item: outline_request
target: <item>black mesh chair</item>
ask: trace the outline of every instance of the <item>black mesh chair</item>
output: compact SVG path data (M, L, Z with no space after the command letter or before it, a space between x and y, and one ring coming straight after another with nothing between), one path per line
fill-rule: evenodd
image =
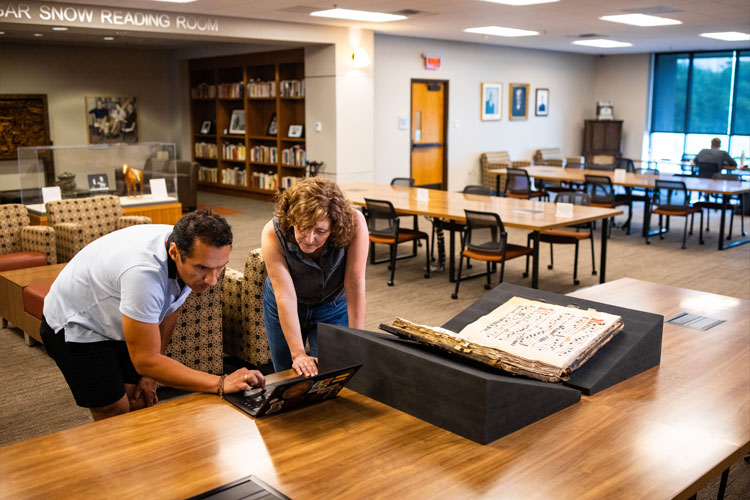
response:
M739 205L741 217L741 231L743 236L747 235L744 229L744 206L743 195L732 195L729 200L730 220L729 232L726 239L729 240L732 236L735 208ZM709 194L705 200L694 203L695 206L706 210L706 224L705 231L710 232L710 210L724 210L724 205L715 197L713 200ZM716 172L712 177L713 180L741 181L741 176L737 174L725 174Z
M685 223L683 236L682 249L686 249L686 237L688 233L688 217L691 217L691 229L689 234L692 234L692 222L695 213L700 213L700 230L699 243L703 245L703 213L700 207L690 205L690 197L684 182L680 181L676 181L656 180L653 195L651 213L659 215L659 233L660 239L663 239L663 218L667 216L667 228L669 224L669 217L676 216L680 216L685 217ZM648 234L646 238L646 243L651 244Z
M484 212L465 210L466 222L466 230L463 237L458 276L455 290L451 297L457 300L460 282L476 277L487 276L487 282L484 289L490 290L491 286L491 277L495 265L500 262L500 284L503 280L505 262L511 259L532 254L532 249L526 246L510 244L507 241L507 233L498 214L491 212ZM467 276L462 276L464 258L485 261L487 265L486 272Z
M513 168L510 167L506 169L507 173L507 180L503 196L508 197L522 199L529 199L538 198L548 200L549 196L545 190L533 191L531 181L527 171L523 169Z
M711 179L716 174L721 172L720 164L709 162L694 161L693 175L702 178L706 178Z
M626 221L623 225L623 229L626 230L626 234L630 235L632 212L632 198L629 193L621 194L616 194L610 177L601 175L593 175L585 174L585 191L590 197L590 205L603 208L615 208L619 206L628 206L628 217Z
M575 285L581 284L577 278L578 265L579 243L582 240L589 239L591 243L592 269L592 275L596 275L594 243L594 225L592 221L564 228L547 230L540 232L539 242L550 243L550 262L548 269L553 269L553 248L554 244L570 244L575 245L575 250L573 280ZM590 196L586 193L569 191L558 193L555 199L555 203L571 203L575 205L587 206L590 205ZM529 257L527 254L526 259L526 271L523 276L528 276L529 270ZM532 234L527 235L527 246L531 245Z
M479 185L466 185L461 193L465 194L469 194L491 196L492 194L492 190L489 186Z
M390 184L395 186L414 187L415 185L415 181L413 178L407 177L396 177L392 179Z
M422 239L428 241L428 234L417 230L400 228L400 220L391 202L384 200L374 200L365 198L365 216L368 228L371 247L370 260L371 264L389 262L391 273L388 285L393 287L396 261L417 256L416 247L412 254L397 258L397 248L399 244ZM388 259L376 261L374 257L374 244L384 244L389 245L390 255ZM425 252L427 265L425 279L430 277L430 258L429 253Z
M411 187L415 187L415 179L410 177L395 177L391 179L390 185L394 186ZM405 215L399 214L399 217L413 217L413 222L412 229L418 231L418 217L416 214L410 215ZM417 246L421 246L421 241L415 240L414 243L414 251L416 254ZM371 252L374 253L373 248L375 246L371 245Z
M622 157L618 157L615 161L615 169L623 169L630 173L635 173L636 169L634 163L632 159Z

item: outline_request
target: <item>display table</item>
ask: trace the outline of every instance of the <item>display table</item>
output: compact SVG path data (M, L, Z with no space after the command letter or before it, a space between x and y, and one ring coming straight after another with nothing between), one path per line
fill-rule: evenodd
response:
M253 474L295 500L340 498L523 499L572 498L688 498L750 450L750 301L628 279L623 279L575 292L575 296L671 317L685 311L726 320L708 333L665 323L661 364L605 390L489 444L480 445L344 388L336 400L256 420L214 395L191 395L126 415L92 423L0 448L0 498L185 498Z
M124 216L130 216L137 215L150 217L153 224L164 224L173 225L182 217L182 206L175 197L171 197L158 199L153 199L149 193L135 198L131 198L124 196L120 196L120 202L123 208ZM36 204L26 205L32 225L47 225L47 220L45 206L41 204Z

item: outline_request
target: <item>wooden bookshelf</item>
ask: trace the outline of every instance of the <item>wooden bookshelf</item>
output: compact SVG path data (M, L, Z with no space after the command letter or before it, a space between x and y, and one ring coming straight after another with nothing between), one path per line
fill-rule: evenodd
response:
M191 94L191 143L193 160L200 164L199 187L208 190L246 193L266 198L276 196L286 177L305 177L305 137L287 137L290 125L305 125L304 70L304 54L302 49L189 60L189 82ZM238 118L244 116L244 133L237 133ZM275 118L275 131L270 125ZM210 122L208 129L203 125Z

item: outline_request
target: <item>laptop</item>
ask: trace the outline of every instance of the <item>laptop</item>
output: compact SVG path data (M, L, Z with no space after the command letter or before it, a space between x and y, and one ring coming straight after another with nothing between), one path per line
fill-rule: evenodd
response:
M335 397L344 386L354 375L362 365L360 364L307 377L300 376L267 385L265 390L257 388L250 391L226 394L225 399L253 417L261 417L320 402Z
M256 477L251 475L241 479L200 494L192 497L187 500L201 500L205 499L218 500L290 500L288 497Z

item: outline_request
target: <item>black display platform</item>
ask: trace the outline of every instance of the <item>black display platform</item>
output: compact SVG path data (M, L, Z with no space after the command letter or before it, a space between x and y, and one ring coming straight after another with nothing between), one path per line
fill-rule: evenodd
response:
M573 373L565 384L580 390L583 394L591 395L655 366L660 363L663 321L663 316L562 295L509 284L500 284L468 308L442 326L447 329L458 332L470 323L491 311L514 296L566 306L571 305L586 309L591 308L604 312L621 316L625 327L581 367Z
M486 444L580 401L580 391L561 385L505 375L488 367L442 353L425 346L387 334L357 330L339 326L318 324L318 353L321 372L356 363L363 363L362 368L346 387L364 395L479 443Z

